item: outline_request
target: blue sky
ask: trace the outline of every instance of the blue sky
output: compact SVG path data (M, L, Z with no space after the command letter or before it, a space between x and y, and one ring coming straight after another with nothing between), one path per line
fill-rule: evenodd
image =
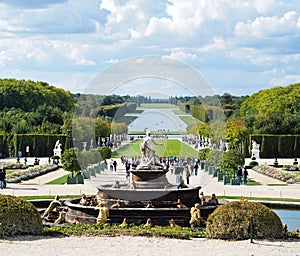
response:
M300 1L294 0L176 0L160 1L138 0L30 0L0 0L0 78L11 77L24 80L44 81L72 92L84 92L88 84L101 72L122 61L141 56L163 56L182 62L198 72L206 79L216 94L249 95L263 89L300 82ZM159 90L166 88L172 92L170 80L163 83L159 81ZM131 86L127 84L126 93L136 93L136 81ZM178 91L174 89L173 93L180 94L180 87Z

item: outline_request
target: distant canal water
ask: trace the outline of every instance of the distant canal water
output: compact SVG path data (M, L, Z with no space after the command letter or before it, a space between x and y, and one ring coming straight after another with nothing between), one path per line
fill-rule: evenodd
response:
M300 210L298 209L272 209L280 218L283 224L287 224L288 228L288 231L295 231L298 227L300 230Z
M148 130L153 131L184 132L186 131L187 124L180 119L177 115L176 116L172 110L173 109L147 109L142 113L130 124L128 128L130 134L130 131L141 131Z

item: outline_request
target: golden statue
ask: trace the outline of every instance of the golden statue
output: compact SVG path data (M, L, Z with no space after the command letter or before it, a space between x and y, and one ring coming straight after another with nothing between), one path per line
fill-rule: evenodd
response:
M198 203L197 203L191 208L190 215L191 213L191 218L189 222L189 224L190 224L192 228L199 227L200 227L201 223L203 223L204 222L201 216L200 208L200 204Z
M109 214L109 210L106 206L106 203L105 202L101 202L93 209L98 210L99 210L99 213L97 219L97 224L102 224L107 222L108 220Z

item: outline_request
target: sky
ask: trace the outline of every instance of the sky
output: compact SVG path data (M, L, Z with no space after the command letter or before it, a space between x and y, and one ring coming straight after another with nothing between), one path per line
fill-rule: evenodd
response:
M300 0L292 0L163 0L159 1L137 0L0 0L0 78L12 78L45 82L73 93L83 93L92 81L100 74L123 62L136 58L151 56L159 56L177 61L199 73L207 82L215 94L229 93L236 96L250 95L260 90L277 86L286 86L300 81ZM124 88L111 92L137 94L137 84L143 84L148 88L157 86L153 91L179 96L186 93L184 84L179 85L165 78L153 79L137 77L124 82Z

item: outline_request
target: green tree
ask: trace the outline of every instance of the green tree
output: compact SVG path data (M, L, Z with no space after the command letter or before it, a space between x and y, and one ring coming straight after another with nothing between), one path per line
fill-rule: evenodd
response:
M300 94L300 84L296 84L285 87L275 87L270 89L262 90L248 97L241 105L240 114L242 118L246 121L251 133L261 134L265 133L270 134L295 134L299 133L300 127L300 99L298 95Z
M207 161L209 164L217 167L220 166L221 160L223 156L224 152L223 151L215 150L210 150L207 157Z
M245 164L245 160L244 156L240 151L236 150L229 150L225 152L224 153L220 162L220 166L222 171L225 172L226 175L232 175L235 179L236 175L236 171L238 167L238 166L242 166Z
M81 169L81 167L78 160L79 152L80 151L76 148L70 148L65 150L61 156L61 160L63 167L66 171L70 171L72 173L72 177L74 177L74 173L76 173L80 171Z
M111 123L108 121L103 119L97 118L95 121L94 125L95 129L95 137L102 137L100 138L108 137L111 133Z
M230 144L232 147L232 148L241 150L243 147L243 145L242 144L248 134L248 130L246 122L241 119L237 118L231 118L226 121L226 139Z

